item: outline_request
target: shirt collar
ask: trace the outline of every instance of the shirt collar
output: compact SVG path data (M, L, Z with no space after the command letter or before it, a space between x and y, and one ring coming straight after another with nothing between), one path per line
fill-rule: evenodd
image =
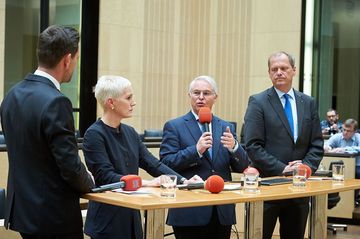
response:
M199 120L199 116L193 111L193 108L191 111L197 122Z
M295 96L293 88L290 89L289 92L286 93L281 91L274 87L275 90L279 98L280 98L285 94L286 94L290 95L292 99L295 99Z
M46 78L52 82L59 91L60 91L60 84L54 77L47 73L41 70L37 69L34 73L36 75L42 76Z

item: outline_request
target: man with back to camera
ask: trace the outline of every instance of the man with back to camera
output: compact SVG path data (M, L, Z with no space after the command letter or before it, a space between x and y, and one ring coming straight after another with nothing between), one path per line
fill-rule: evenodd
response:
M296 71L295 62L292 56L285 52L277 52L269 56L268 63L268 73L273 85L273 87L255 95L250 96L247 110L245 116L245 137L246 149L253 165L259 170L261 177L277 176L292 171L299 163L308 164L314 173L323 157L323 142L317 109L314 99L292 88L292 81ZM294 199L271 201L264 202L263 233L263 239L271 239L275 225L278 217L280 222L280 234L281 238L295 239L303 239L305 230L309 207L309 198Z
M60 92L60 84L70 81L79 57L79 33L71 27L50 26L40 34L37 47L38 67L34 74L29 74L11 89L5 97L1 106L1 121L7 147L9 166L5 220L5 227L19 232L24 239L78 239L83 238L82 219L79 202L79 197L81 193L89 192L94 184L84 165L80 161L75 135L72 105L69 99Z
M202 126L198 120L200 108L205 107L212 108L217 98L217 87L213 78L209 76L199 76L190 83L188 95L189 96L192 110L185 115L169 121L164 125L163 134L163 139L160 148L160 158L162 162L185 177L191 177L194 175L198 175L205 180L210 176L214 174L220 175L226 181L231 181L231 169L236 172L242 172L249 164L246 152L237 141L233 126L229 123L213 115L209 128L210 132L202 132ZM231 229L231 225L236 223L235 216L235 204L228 205L196 207L175 209L169 209L167 223L173 227L175 235L177 239L203 239L214 238L223 239L230 238Z
M327 119L320 122L322 133L324 135L332 135L341 132L342 126L342 122L339 121L339 116L338 112L334 109L330 108L327 112L326 115Z

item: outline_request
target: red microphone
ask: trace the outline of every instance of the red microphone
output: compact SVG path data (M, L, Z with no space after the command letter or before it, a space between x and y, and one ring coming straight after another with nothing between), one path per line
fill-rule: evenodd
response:
M121 188L125 191L135 191L141 187L142 185L142 178L137 175L133 175L129 174L131 175L126 175L122 177L121 176L120 182L113 183L100 186L100 187L92 189L92 192L101 192Z
M209 107L201 107L198 114L199 118L199 122L205 126L205 130L206 132L210 132L209 127L210 122L211 124L212 119L212 115L211 111Z
M224 188L224 182L223 178L217 175L213 175L209 177L208 178L205 183L205 189L212 193L216 193L214 194L221 192Z
M192 190L195 189L205 189L212 193L216 193L214 194L221 192L224 188L224 181L221 176L215 175L213 175L209 177L208 178L205 182L192 183L184 185L177 185L177 188L182 189Z
M206 132L210 132L209 125L209 124L212 120L212 116L211 111L209 107L203 107L199 109L199 113L198 114L199 118L199 122L204 125L205 131ZM207 149L206 149L204 153L203 154L206 159L211 160L210 154L209 153Z

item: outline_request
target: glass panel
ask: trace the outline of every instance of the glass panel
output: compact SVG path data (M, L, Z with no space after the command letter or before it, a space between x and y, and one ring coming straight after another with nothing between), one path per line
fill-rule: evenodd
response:
M54 25L54 24L74 27L76 29L80 31L80 20L81 6L80 0L49 0L49 25ZM69 97L75 110L74 114L75 124L75 128L78 129L79 121L79 112L75 112L78 110L79 106L80 79L80 63L81 59L79 57L79 61L77 67L74 72L71 80L69 83L65 83L61 85L61 92L65 94L68 98Z
M312 69L318 69L313 73L319 78L319 88L318 93L320 108L319 113L323 119L328 108L332 107L338 110L342 121L349 118L359 119L360 105L360 99L359 95L360 87L360 69L359 65L360 59L360 0L330 0L328 1L323 1L316 17L320 20L320 31L314 31L314 34L318 33L319 39L314 45L314 52L318 52L318 58L317 65Z
M6 0L5 33L4 79L4 93L6 94L10 88L25 77L30 72L35 72L37 65L36 52L37 38L40 31L40 24L39 20L40 10L40 0Z

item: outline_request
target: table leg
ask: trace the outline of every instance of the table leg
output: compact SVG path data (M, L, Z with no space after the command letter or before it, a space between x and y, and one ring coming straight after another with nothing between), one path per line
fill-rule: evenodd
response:
M310 238L314 239L319 238L326 238L327 236L327 203L328 195L327 194L323 195L312 196L311 201L310 222Z
M263 216L263 203L264 202L261 201L257 202L249 202L245 203L245 220L244 227L245 225L244 232L244 238L247 239L262 239Z
M149 210L145 211L145 233L144 238L147 239L155 239L164 238L165 216L165 209L158 209L154 210Z

